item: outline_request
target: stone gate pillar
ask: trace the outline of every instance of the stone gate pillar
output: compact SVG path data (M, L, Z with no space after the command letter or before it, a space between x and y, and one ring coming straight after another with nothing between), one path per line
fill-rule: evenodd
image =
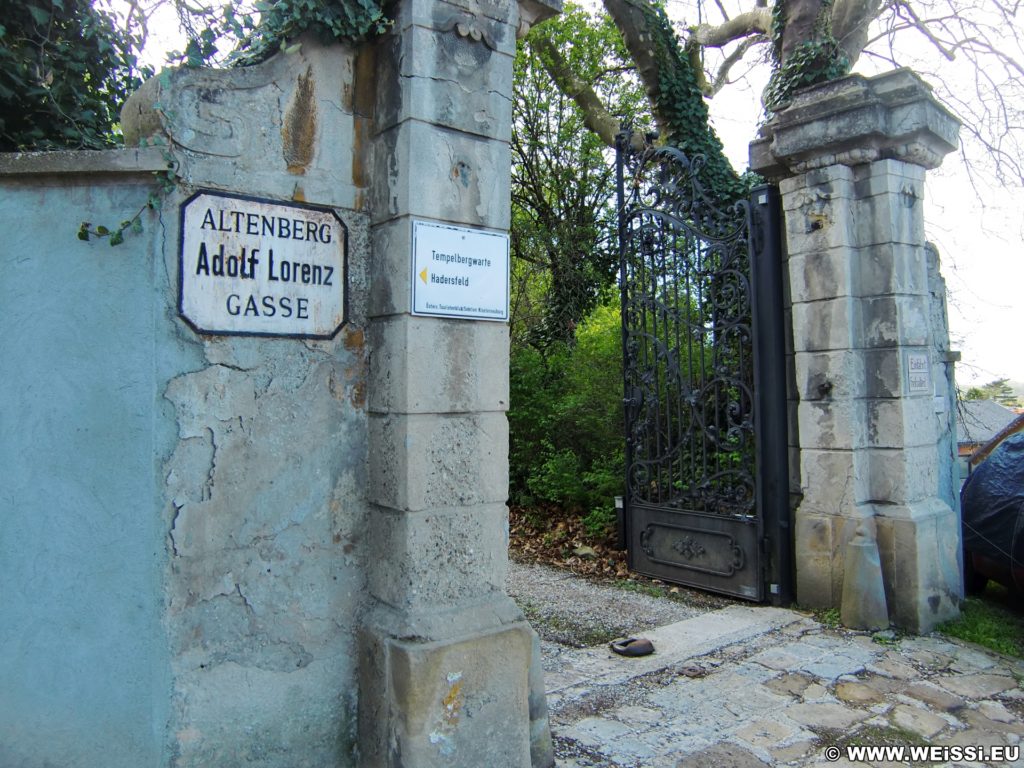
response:
M415 222L501 233L509 230L512 68L517 32L558 10L559 0L481 1L404 0L396 9L394 31L377 44L363 63L364 76L375 80L369 191L373 254L370 307L369 453L370 457L369 586L373 603L360 639L359 748L365 766L528 766L531 762L529 677L534 635L503 589L507 565L508 409L508 326L504 323L413 314L413 282L429 277L413 267Z
M946 327L934 327L922 209L925 173L957 146L958 121L933 98L928 86L907 69L870 78L852 76L803 91L765 126L750 152L752 169L781 182L787 245L787 314L791 320L794 381L790 384L798 455L800 502L795 514L795 553L798 602L814 607L840 607L845 572L844 551L856 530L877 538L890 620L900 626L921 632L956 614L961 591L958 558L960 536L956 499L948 483L947 457L936 446L948 446L949 389L944 358L936 350L949 349Z

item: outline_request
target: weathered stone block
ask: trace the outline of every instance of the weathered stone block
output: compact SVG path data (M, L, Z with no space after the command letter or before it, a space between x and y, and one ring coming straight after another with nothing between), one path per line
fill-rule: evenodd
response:
M863 500L891 503L899 503L923 499L935 494L938 484L935 446L926 446L870 449L862 459L866 471L858 477L857 496Z
M494 51L483 42L459 35L455 29L441 30L413 26L400 35L387 37L377 48L378 76L377 102L374 118L374 130L379 133L407 120L413 119L506 142L511 138L512 72L511 55ZM500 57L506 61L492 62L491 57Z
M865 410L867 445L880 448L890 448L913 447L929 445L934 446L938 437L936 430L936 421L932 396L919 396L896 399L870 399L865 402Z
M860 329L860 303L848 296L793 305L794 345L796 353L840 350L860 347L857 336Z
M792 301L801 303L852 295L854 290L854 275L858 271L859 261L857 252L850 248L842 247L825 250L812 250L802 254L791 254L788 263L788 276Z
M800 508L810 513L832 515L839 514L856 503L855 488L857 466L854 453L847 450L829 450L803 445L802 449L801 462L801 488L804 494L804 499Z
M402 35L412 26L445 32L469 38L498 52L511 56L515 54L516 36L520 15L515 3L490 0L481 3L468 0L412 0L396 7L394 28ZM553 14L555 4L551 4ZM557 8L562 8L559 2Z
M854 232L855 242L862 247L890 243L920 246L924 241L923 198L922 182L905 182L899 194L884 194L861 199L854 205Z
M798 407L799 431L800 445L808 449L839 450L850 450L864 446L867 442L864 413L864 401L849 399L836 399L801 402Z
M886 595L892 621L899 626L921 634L932 630L937 624L956 617L962 594L957 554L960 546L959 523L956 513L943 503L934 498L907 505L876 505L879 549L886 583Z
M411 282L414 278L412 264L412 217L402 216L373 227L371 238L372 246L371 261L373 278L370 289L368 316L374 317L411 312Z
M363 659L360 672L359 737L361 765L375 768L476 768L487 765L528 768L530 764L529 672L532 646L531 630L525 622L446 642L426 642L382 636L366 630L359 637Z
M901 397L906 388L905 384L903 354L899 349L894 348L882 349L866 349L861 352L865 372L864 387L864 395L871 398L896 398Z
M900 294L922 295L928 292L926 265L923 250L920 246L894 243L884 243L858 249L853 275L853 295L865 297L873 297Z
M863 347L925 346L930 343L929 306L927 296L885 296L870 298L864 298L858 303L861 308L861 330L858 336Z
M508 495L508 422L503 412L449 415L370 415L368 431L369 448L371 456L368 500L402 512L474 504L504 503Z
M169 79L154 76L129 98L121 113L127 144L163 134L173 141L177 177L190 185L250 193L257 189L262 196L354 208L359 207L356 119L353 113L355 50L336 45L327 48L309 36L302 38L300 51L288 56L280 54L257 66L225 70L181 68L171 72Z
M461 601L474 602L485 597L504 594L504 583L507 566L507 509L503 503L468 507L433 509L409 513L378 507L370 510L368 543L369 550L383 555L370 561L368 586L373 596L401 611L420 611L442 606L457 606Z
M846 199L822 200L813 195L804 195L804 200L794 208L785 212L785 235L789 257L841 248L855 248L859 242L857 238L858 226L850 211L856 203Z
M863 358L859 351L849 349L840 351L820 352L804 352L794 355L796 393L801 401L808 402L862 397L863 393L864 363Z
M797 599L801 604L816 607L839 607L842 598L845 569L845 556L847 545L853 538L859 525L873 514L871 507L864 505L847 506L842 514L815 513L806 509L806 505L800 505L795 514L795 534L800 556L796 558L797 576Z
M863 199L879 195L890 195L898 197L910 193L915 200L923 199L923 194L926 169L919 165L895 159L883 159L870 163L853 167L855 198ZM912 201L904 201L912 206Z
M409 215L507 231L510 221L510 151L507 144L469 135L410 119L379 135L374 143L373 164L380 176L372 187L369 196L373 224L377 224L399 216ZM433 151L421 151L429 145Z
M426 413L507 411L509 401L508 326L503 323L466 321L403 315L380 320L371 326L368 339L374 352L371 362L369 389L369 410L378 413Z
M827 607L838 605L841 594L834 589L836 562L833 553L835 548L833 542L833 521L830 516L811 514L801 507L796 510L795 521L795 540L800 543L800 555L796 560L797 598L801 605L812 607Z
M841 620L845 626L855 629L880 630L889 627L888 611L886 606L883 580L873 521L867 520L858 526L852 538L844 548L844 572L841 605Z
M779 184L784 211L800 207L808 195L823 195L833 199L855 199L855 172L850 166L837 164L813 169L781 180Z

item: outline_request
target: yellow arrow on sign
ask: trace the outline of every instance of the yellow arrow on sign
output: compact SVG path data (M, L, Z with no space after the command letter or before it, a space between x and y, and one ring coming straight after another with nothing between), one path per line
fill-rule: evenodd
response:
M427 268L424 268L419 274L419 276L423 281L426 285L427 282L428 272Z

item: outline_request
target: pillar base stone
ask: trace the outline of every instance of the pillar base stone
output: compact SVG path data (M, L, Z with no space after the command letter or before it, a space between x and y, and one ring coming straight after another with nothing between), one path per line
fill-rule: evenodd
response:
M932 498L905 505L886 505L877 507L877 538L886 588L886 597L891 619L896 626L918 633L929 632L940 623L957 618L962 594L958 555L960 544L958 514L940 499Z
M525 768L531 766L530 673L534 633L524 620L489 631L477 631L432 643L416 637L401 637L366 627L360 633L360 702L359 725L360 765L377 768L478 768L487 764Z
M843 593L846 545L853 537L858 527L870 513L856 507L847 514L832 514L808 511L805 504L797 509L795 515L795 540L798 544L799 554L796 563L797 598L800 604L809 608L828 609L840 606ZM862 514L857 514L856 510L862 510Z
M940 499L931 498L904 505L860 505L850 514L828 514L797 508L795 538L802 550L797 562L797 593L800 604L812 608L826 609L841 606L846 567L845 552L861 521L872 516L877 528L877 540L890 620L896 626L912 632L925 633L944 621L956 618L962 596L957 554L960 544L958 514Z

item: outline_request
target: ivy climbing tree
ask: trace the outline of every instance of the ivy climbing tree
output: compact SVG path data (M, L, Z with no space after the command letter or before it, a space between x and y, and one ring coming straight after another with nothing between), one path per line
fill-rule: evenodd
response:
M721 156L720 145L708 125L706 102L736 79L740 63L761 60L773 70L762 98L767 114L784 107L796 89L846 75L862 58L884 68L912 64L936 89L938 97L963 120L967 141L984 151L972 153L983 159L974 163L1005 184L1024 185L1024 34L1019 3L1000 0L706 0L693 0L687 8L697 20L672 23L657 0L603 0L604 8L616 24L649 99L661 141L706 157L705 186L727 198L743 188ZM606 124L608 117L585 87L571 92L592 126ZM547 60L553 81L563 83L571 66L555 53ZM608 131L600 136L611 146ZM937 58L941 65L929 66Z

